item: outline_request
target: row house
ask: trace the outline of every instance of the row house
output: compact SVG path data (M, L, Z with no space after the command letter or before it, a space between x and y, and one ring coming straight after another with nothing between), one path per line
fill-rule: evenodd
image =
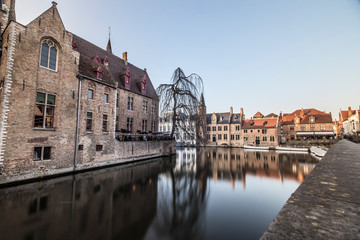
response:
M115 134L126 133L147 133L158 128L158 98L146 70L137 67L128 62L126 52L121 59L112 53L110 38L106 49L100 48L65 29L55 2L53 2L51 7L27 25L16 22L15 13L15 0L3 0L0 13L2 40L1 44L0 85L0 175L19 174L41 169L48 172L58 168L65 172L75 168L79 164L113 159L115 155Z
M328 113L312 108L308 109L299 109L291 113L284 113L281 118L282 134L285 140L289 141L289 140L312 139L318 139L331 138L335 136L333 123L331 113Z
M338 136L347 136L360 135L360 123L359 119L360 111L360 106L358 109L352 110L350 106L349 106L347 111L342 111L340 108L339 116L339 120L336 124L336 131Z
M207 135L208 145L222 145L242 147L247 145L254 146L276 146L279 144L280 124L279 117L275 114L270 114L265 116L258 112L250 119L245 119L242 107L239 113L233 113L233 108L231 107L229 112L206 114L207 124Z

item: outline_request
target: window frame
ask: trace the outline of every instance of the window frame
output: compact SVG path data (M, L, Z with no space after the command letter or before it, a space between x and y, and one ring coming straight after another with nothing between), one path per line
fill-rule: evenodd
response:
M94 98L94 90L92 89L88 89L88 99L89 99L93 100ZM91 92L91 97L89 97L89 95Z
M50 94L39 91L37 91L36 94L35 104L34 121L33 127L36 129L54 129L55 116L56 100L56 95L54 94ZM41 127L36 125L36 117L40 117L41 115L42 119L42 125ZM43 94L45 95L43 104L42 102L37 102L38 96L38 94ZM49 95L54 97L54 104L49 104L48 101L48 97ZM36 114L36 110L42 108L42 115L38 114ZM52 108L52 115L48 115L48 109ZM47 126L47 120L50 119L51 121L51 125L49 126ZM41 108L38 107L41 106Z
M93 113L91 112L87 112L86 115L86 132L93 132ZM91 115L89 118L89 114ZM90 128L87 127L90 126Z
M56 43L52 39L46 38L41 41L40 48L40 57L39 66L46 69L57 72L58 66L58 58L59 48ZM55 63L55 69L51 68L50 66L51 54L51 50L54 49L56 50ZM48 48L47 54L46 57L46 66L42 65L43 63L43 48L44 44L46 44ZM53 45L49 45L49 42L53 43L51 44Z
M130 111L133 111L134 109L133 105L134 101L134 98L129 96L128 97L128 105L127 109Z
M107 114L103 114L103 121L102 128L102 132L108 132L108 115Z
M109 94L108 93L104 93L104 98L103 96L104 103L109 103Z
M33 156L33 161L50 161L51 159L51 146L36 146L34 147ZM35 158L35 155L36 149L40 149L40 158ZM48 158L44 158L45 150L45 148L49 149L49 156Z

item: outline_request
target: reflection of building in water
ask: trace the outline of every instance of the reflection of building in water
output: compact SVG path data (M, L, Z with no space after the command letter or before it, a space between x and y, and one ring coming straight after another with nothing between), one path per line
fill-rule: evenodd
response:
M275 151L252 151L236 148L203 148L199 150L198 163L198 168L202 168L205 163L210 161L210 165L212 176L214 180L223 179L230 180L235 188L235 181L241 180L245 189L246 177L247 174L255 175L259 177L262 177L278 179L282 181L284 178L296 180L301 183L316 165L316 159L314 159L308 154L293 154L289 153L285 154L279 153Z
M188 172L196 172L196 162L197 155L196 148L177 148L176 157L176 164L175 171L180 171L180 170Z
M0 225L1 239L110 239L114 238L133 239L142 239L156 214L157 204L157 177L162 169L162 161L156 161L149 163L143 164L128 168L118 167L51 180L0 190L0 210L1 214Z

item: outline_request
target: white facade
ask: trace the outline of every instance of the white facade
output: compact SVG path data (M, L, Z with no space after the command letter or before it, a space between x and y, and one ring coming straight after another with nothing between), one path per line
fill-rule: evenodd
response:
M179 116L185 119L185 121L179 122L175 129L175 134L174 134L177 145L184 146L195 146L196 144L196 125L195 121L191 121L189 117L185 116L185 114ZM166 114L166 115L160 118L159 121L159 132L165 133L166 134L170 134L172 130L173 125L172 122L172 114Z
M360 133L360 129L359 114L359 109L357 109L354 114L350 116L344 121L343 122L344 135L355 135Z

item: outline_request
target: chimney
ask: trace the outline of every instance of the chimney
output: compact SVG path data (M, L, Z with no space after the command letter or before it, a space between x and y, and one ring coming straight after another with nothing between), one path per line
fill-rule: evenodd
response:
M123 59L125 63L126 66L128 62L127 56L127 52L123 52Z
M300 116L304 116L304 112L303 108L301 108L300 115Z
M230 115L234 114L233 113L233 107L230 107Z
M348 117L352 115L352 111L350 105L348 108Z

